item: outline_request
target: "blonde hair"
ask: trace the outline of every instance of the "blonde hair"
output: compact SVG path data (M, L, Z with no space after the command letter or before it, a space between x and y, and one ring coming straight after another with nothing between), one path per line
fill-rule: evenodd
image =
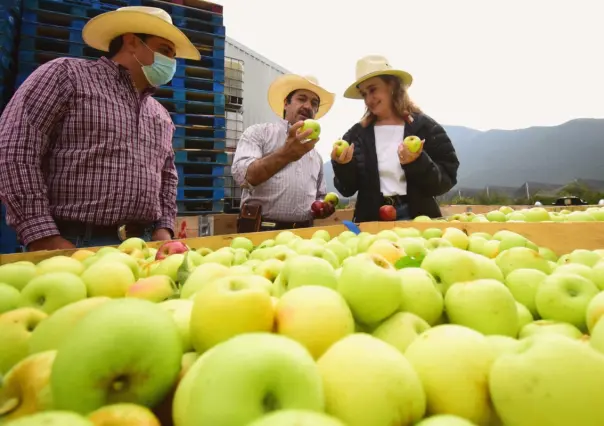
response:
M380 75L379 77L388 85L392 86L392 107L397 116L407 121L409 120L412 113L419 113L423 111L413 102L402 84L400 79L394 76L388 75ZM360 122L363 127L366 127L376 122L377 118L367 107L366 110Z

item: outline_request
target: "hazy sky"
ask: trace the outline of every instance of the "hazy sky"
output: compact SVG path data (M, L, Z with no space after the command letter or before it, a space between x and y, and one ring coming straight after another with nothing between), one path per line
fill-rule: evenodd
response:
M354 81L356 60L365 55L376 54L387 56L393 66L410 72L415 79L409 93L425 112L443 124L461 125L481 129L509 129L540 125L554 125L579 117L604 117L604 62L602 45L604 41L604 0L575 0L571 8L571 0L510 0L502 1L480 0L373 0L369 1L339 0L217 0L224 5L226 34L294 73L315 75L324 86L338 95L334 107L321 121L323 130L318 148L326 160L332 143L359 119L363 111L362 101L347 100L341 96L346 87Z

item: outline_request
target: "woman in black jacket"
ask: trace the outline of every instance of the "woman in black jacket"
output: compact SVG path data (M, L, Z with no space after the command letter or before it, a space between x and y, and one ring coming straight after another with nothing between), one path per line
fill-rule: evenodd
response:
M380 208L385 205L393 205L396 210L396 220L408 220L423 215L435 218L442 215L434 197L446 193L456 184L459 161L452 143L442 126L421 111L409 98L407 90L412 81L411 75L401 70L394 70L383 56L367 56L358 61L356 69L357 81L346 90L344 97L355 99L363 99L367 109L364 117L342 137L351 145L338 156L335 146L331 156L333 166L335 187L346 198L358 192L354 216L355 222L380 221ZM418 152L413 152L402 143L405 137L418 136L422 143Z

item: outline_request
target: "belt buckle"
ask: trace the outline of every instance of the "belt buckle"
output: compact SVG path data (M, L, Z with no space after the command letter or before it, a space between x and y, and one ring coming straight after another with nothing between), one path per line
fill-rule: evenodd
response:
M118 226L117 233L118 239L122 242L126 240L127 238L127 231L125 223L124 225Z

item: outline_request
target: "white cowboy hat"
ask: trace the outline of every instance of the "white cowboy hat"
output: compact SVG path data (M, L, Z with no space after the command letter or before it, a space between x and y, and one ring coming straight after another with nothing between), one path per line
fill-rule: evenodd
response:
M335 100L335 94L328 91L318 85L318 80L312 76L300 76L293 74L286 74L277 78L270 86L268 90L268 102L271 108L279 117L283 117L284 102L287 97L292 91L299 90L307 90L316 94L320 100L319 108L314 119L318 119L326 114L331 108Z
M400 70L393 69L386 57L378 55L369 55L358 60L356 66L356 81L346 89L344 96L345 98L354 99L363 99L358 87L362 82L374 77L381 75L391 75L399 78L402 82L404 86L409 87L414 79L412 77L408 72Z
M137 6L121 7L116 10L98 15L87 22L82 31L82 36L85 43L91 47L105 52L109 50L109 44L114 38L127 33L141 33L159 37L170 41L175 44L176 57L180 58L197 60L201 57L199 51L191 42L183 32L173 25L170 15L162 9L153 7Z

